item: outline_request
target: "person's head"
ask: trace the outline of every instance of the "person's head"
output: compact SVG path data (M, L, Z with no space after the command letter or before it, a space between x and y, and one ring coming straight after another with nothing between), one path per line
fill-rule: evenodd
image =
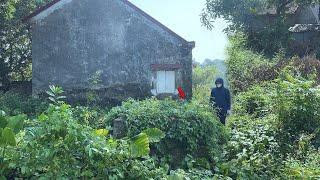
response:
M215 82L216 87L219 88L223 87L224 83L223 79L221 78L217 78Z

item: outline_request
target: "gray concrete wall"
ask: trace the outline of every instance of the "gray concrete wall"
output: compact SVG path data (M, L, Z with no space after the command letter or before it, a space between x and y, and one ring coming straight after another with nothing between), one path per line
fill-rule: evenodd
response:
M48 88L49 84L56 84L61 86L65 89L74 89L91 88L90 79L97 71L101 71L101 82L95 87L102 88L114 87L130 83L135 83L151 89L151 81L152 75L151 64L182 64L184 67L177 71L177 86L182 86L186 91L189 96L191 96L192 72L192 48L186 45L186 42L174 36L133 9L122 1L112 0L97 0L93 1L89 0L71 1L65 4L60 8L50 13L45 12L32 19L32 45L33 67L33 93L38 93Z
M295 24L316 24L318 23L317 16L316 16L318 13L317 8L313 7L307 7L300 9L297 13L296 18L297 16Z

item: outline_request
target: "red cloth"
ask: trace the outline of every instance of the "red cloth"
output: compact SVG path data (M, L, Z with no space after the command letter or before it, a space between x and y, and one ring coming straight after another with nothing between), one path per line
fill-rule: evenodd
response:
M179 85L178 90L178 91L180 99L185 99L186 96L185 93L181 87Z

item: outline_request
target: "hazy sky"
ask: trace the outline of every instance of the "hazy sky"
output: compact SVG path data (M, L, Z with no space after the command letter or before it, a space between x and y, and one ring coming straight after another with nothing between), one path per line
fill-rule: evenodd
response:
M215 28L211 31L202 26L200 20L200 15L205 3L205 0L129 0L134 4L165 25L187 40L196 42L196 46L193 52L193 56L198 62L202 62L205 58L216 59L225 59L225 48L227 44L227 36L221 31L226 27L226 23L222 20L218 20L215 24Z

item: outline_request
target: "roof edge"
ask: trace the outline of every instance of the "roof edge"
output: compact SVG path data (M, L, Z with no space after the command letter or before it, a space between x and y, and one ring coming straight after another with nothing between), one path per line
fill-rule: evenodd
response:
M36 16L41 13L41 12L46 10L50 8L52 6L62 0L52 0L52 1L43 6L42 6L27 16L22 19L22 22L26 23L27 22L32 18Z
M142 14L144 16L148 19L152 21L154 23L158 25L169 33L176 37L177 38L181 40L186 44L188 44L188 41L182 37L166 26L164 25L160 22L144 11L132 3L128 0L119 0L125 3L135 10Z
M141 9L129 1L127 0L119 0L121 1L138 12L142 15L148 19L152 22L156 24L166 31L170 34L187 44L191 43L189 42L185 39L170 29L166 26L161 23L150 15L145 12ZM27 16L22 19L22 22L27 23L28 21L42 12L48 9L57 3L61 1L62 0L53 0L47 4L43 6L42 6Z

